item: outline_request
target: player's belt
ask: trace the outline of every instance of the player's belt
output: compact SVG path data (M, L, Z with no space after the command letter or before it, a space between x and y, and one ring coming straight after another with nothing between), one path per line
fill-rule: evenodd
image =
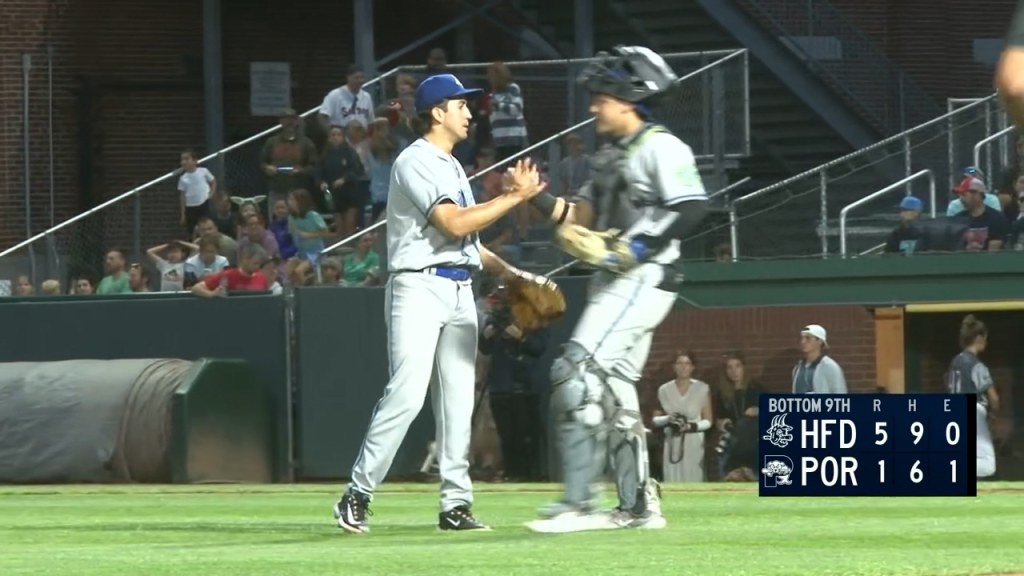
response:
M460 282L470 280L472 276L472 272L468 267L454 266L439 266L437 267L431 267L420 270L420 272L438 276Z

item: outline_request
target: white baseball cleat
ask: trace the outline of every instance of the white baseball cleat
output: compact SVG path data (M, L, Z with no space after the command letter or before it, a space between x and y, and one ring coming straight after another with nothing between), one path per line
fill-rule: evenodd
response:
M587 531L612 529L616 528L609 514L597 512L593 513L583 513L575 511L560 514L551 518L535 520L527 523L527 528L534 532L541 533L567 533Z

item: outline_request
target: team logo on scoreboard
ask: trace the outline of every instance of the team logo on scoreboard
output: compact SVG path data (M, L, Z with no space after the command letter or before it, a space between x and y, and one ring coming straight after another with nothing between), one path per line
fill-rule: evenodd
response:
M776 414L772 419L771 424L762 438L778 448L786 448L793 439L792 431L793 427L786 424L787 413Z
M778 486L787 486L792 484L791 476L794 470L793 462L789 457L781 455L767 455L764 459L764 467L760 470L763 477L763 484L765 488L774 488Z

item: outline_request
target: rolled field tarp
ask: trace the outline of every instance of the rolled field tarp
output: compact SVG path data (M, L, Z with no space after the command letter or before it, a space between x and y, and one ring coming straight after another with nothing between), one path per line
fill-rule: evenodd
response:
M165 482L170 480L171 405L175 389L186 377L194 362L175 359L124 359L120 360L74 360L51 362L0 363L0 483Z

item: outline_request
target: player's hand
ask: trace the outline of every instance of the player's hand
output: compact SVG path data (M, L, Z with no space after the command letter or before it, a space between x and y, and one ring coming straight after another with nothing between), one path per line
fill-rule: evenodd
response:
M546 189L546 183L541 183L539 171L536 166L528 159L519 159L513 167L509 168L507 172L507 178L503 184L507 184L504 188L507 194L527 200L535 196Z

